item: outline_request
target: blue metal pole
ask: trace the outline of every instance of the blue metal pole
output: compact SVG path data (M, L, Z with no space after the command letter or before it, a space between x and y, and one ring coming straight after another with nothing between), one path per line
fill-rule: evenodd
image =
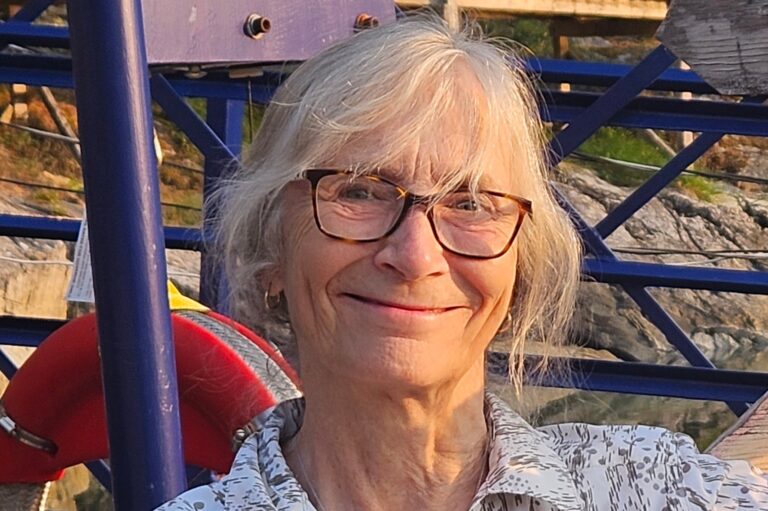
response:
M48 8L53 2L53 0L27 0L18 12L7 21L12 22L29 22L34 20Z
M225 159L232 160L237 159L235 155L212 128L201 119L197 114L177 92L166 78L161 75L154 75L151 80L151 90L153 99L161 106L169 118L180 127L201 152L206 159L220 160Z
M245 108L245 103L241 101L212 98L207 101L206 115L208 124L219 137L233 155L239 155L241 151L242 137L242 126ZM200 298L203 303L217 310L223 312L226 307L222 300L226 287L221 269L216 260L207 250L203 250L201 257L201 269ZM205 233L212 228L216 218L218 206L210 201L211 193L215 188L216 183L223 174L237 164L236 160L229 159L226 154L222 154L222 158L206 157L203 193L205 207L204 208L203 229ZM215 147L205 153L216 154ZM205 239L210 237L204 234Z
M664 335L668 341L681 353L688 362L695 366L714 369L714 366L682 329L672 317L668 315L648 291L640 286L622 282L620 285L639 307L647 319L653 323ZM587 224L578 212L562 193L554 188L556 198L561 207L568 213L580 234L586 248L599 258L592 263L593 269L599 270L600 265L607 262L617 266L621 263L596 230ZM728 402L729 407L740 416L747 408L743 402Z
M572 84L605 87L612 85L632 70L633 65L598 62L588 62L572 60L548 59L532 57L524 61L525 70L530 73L538 75L543 82L559 84L564 82ZM699 77L695 72L676 69L668 69L646 88L650 90L677 91L688 91L700 94L718 94L716 90Z
M699 100L682 100L645 96L638 96L630 101L608 119L603 125L608 126L621 126L629 128L648 128L678 131L691 131L738 134L748 136L768 136L768 107L754 104ZM568 123L574 123L593 108L602 95L597 93L572 92L566 93L548 90L543 94L547 104L540 108L540 114L545 121L556 121ZM570 145L574 140L580 143L578 137L588 138L594 131L574 131L574 138L567 140ZM567 155L570 151L562 150L563 155ZM552 149L559 149L555 144Z
M689 145L675 155L666 165L632 193L594 227L602 237L606 238L626 221L630 217L647 203L666 186L677 177L705 152L723 137L725 133L702 133Z
M18 368L13 362L4 352L0 350L0 371L4 376L10 380L16 372Z
M55 330L66 323L62 320L49 320L32 318L4 316L0 318L0 344L21 346L36 347Z
M754 402L768 390L768 373L759 372L659 365L655 364L620 362L586 359L553 358L550 362L559 367L568 367L568 373L557 372L543 373L535 369L541 362L541 357L530 355L525 358L526 380L529 384L567 388L579 388L595 391L605 391L644 395L653 395L696 399L747 402ZM508 375L508 354L493 352L488 355L489 366L495 374Z
M80 220L57 218L53 217L33 217L4 214L0 214L0 236L17 236L68 241L76 241L80 226ZM189 250L200 250L204 241L200 230L196 228L176 227L165 227L164 231L166 248Z
M18 22L11 22L0 25L0 45L5 46L12 43L19 45L40 46L60 48L69 48L69 34L66 28L60 27L33 25L28 23Z
M183 491L186 485L180 432L179 405L166 283L166 270L156 161L154 156L148 75L140 4L138 0L73 0L69 5L73 65L82 148L82 159L91 249L113 486L116 510L150 510Z
M660 45L641 62L612 86L562 131L555 136L550 143L551 153L551 166L556 165L567 155L574 150L647 87L677 59L665 46Z
M679 152L661 169L642 185L634 191L615 208L602 220L595 225L595 229L603 238L607 238L613 232L693 163L697 159L722 138L726 133L718 133L711 132L700 134L692 143ZM747 98L744 102L762 104L763 98Z
M622 285L637 285L645 287L666 287L696 289L703 289L714 291L759 294L768 295L768 272L756 270L736 270L716 268L682 267L668 264L650 263L601 258L597 259L585 259L582 269L583 274L598 282Z
M206 119L207 123L219 137L229 150L232 155L239 155L241 151L242 137L242 126L245 110L245 101L217 98L207 99ZM210 173L206 172L207 184L212 186L221 174L232 161L207 161L206 165L211 164Z

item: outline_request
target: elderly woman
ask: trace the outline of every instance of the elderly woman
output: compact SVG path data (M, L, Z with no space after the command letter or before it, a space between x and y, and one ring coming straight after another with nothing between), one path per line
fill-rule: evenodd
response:
M193 510L651 510L768 509L768 484L745 464L723 462L698 453L689 438L655 428L567 425L534 430L498 398L485 392L485 350L499 334L517 362L528 339L553 345L563 336L573 305L579 265L578 239L550 194L545 179L542 137L531 89L519 66L502 50L454 32L436 20L415 19L360 33L301 66L283 85L268 108L248 166L226 187L221 230L236 316L263 331L276 332L288 324L290 349L296 348L305 399L282 403L240 449L230 473L214 484L191 490L161 508ZM520 363L513 365L511 380L520 389Z

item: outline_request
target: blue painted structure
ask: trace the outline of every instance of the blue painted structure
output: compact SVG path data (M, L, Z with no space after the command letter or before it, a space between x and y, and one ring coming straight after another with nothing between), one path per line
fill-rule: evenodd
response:
M140 0L78 0L69 4L68 10L71 33L73 71L76 88L83 171L104 392L114 500L120 509L152 509L187 488L181 436L180 410L168 299L157 164L154 152L147 63ZM115 233L120 232L120 243L115 243ZM103 115L108 105L110 116Z
M142 49L140 3L136 0L71 0L72 30L30 24L50 2L43 0L29 0L13 20L0 26L0 43L72 49L74 58L44 55L0 55L0 81L73 88L73 68L81 98L79 105L87 199L91 221L92 245L112 445L123 444L111 452L117 509L148 509L178 492L184 485L178 445L178 419L167 409L176 407L164 285L163 236L167 247L202 250L206 229L160 228L154 157L150 154L148 92L200 149L206 160L205 193L238 154L245 101L267 102L282 76L270 71L249 80L228 80L226 73L211 68L207 77L195 80L157 69L148 81L148 62ZM677 367L597 361L578 361L571 363L577 377L567 382L548 380L549 385L570 385L597 390L727 401L737 414L768 389L768 373L716 370L645 288L663 286L768 294L768 274L758 272L701 268L686 268L622 261L603 240L726 133L768 136L768 108L761 98L745 98L740 105L725 101L681 101L669 98L637 97L644 89L716 94L692 72L668 69L676 57L661 45L636 67L533 59L526 65L544 81L608 87L604 93L546 91L544 119L570 123L551 143L555 165L603 125L700 131L704 133L595 226L589 225L562 196L561 203L570 213L589 251L583 272L593 280L620 285L693 367ZM79 221L0 215L0 235L76 240ZM59 322L0 317L0 344L37 345ZM216 307L220 284L215 268L204 253L201 298ZM184 100L185 96L208 98L207 120L200 119ZM120 105L111 128L105 130L99 104ZM110 235L120 229L129 241L110 247ZM0 370L12 375L14 365L0 353ZM113 58L125 50L131 59ZM209 219L215 210L208 208L204 218Z

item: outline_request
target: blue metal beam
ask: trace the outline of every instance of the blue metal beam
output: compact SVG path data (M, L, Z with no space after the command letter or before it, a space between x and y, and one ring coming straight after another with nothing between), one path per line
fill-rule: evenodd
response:
M642 185L634 191L595 226L596 231L604 238L606 238L664 188L726 134L721 132L719 133L702 133L694 141L679 152L661 169ZM762 98L746 98L745 103L762 103Z
M568 126L557 134L550 142L551 165L555 165L560 162L562 158L573 151L652 83L658 76L677 60L676 56L661 44L654 51L601 95L585 110L569 122Z
M231 161L237 159L228 146L218 136L197 114L175 90L166 78L161 75L154 75L151 80L152 97L163 109L170 119L179 126L203 154L205 158L215 161L227 160Z
M261 76L248 80L231 80L223 70L211 70L207 77L199 79L189 79L176 75L166 77L171 83L178 94L187 97L202 97L246 101L251 100L256 103L265 104L269 102L277 86L287 77L282 73L266 72ZM3 81L33 85L67 88L73 88L71 74L71 60L64 57L54 57L46 55L0 54L0 75ZM249 96L247 81L251 81L251 91Z
M644 289L636 284L631 284L620 282L621 286L638 305L649 320L664 334L666 338L692 365L700 367L713 368L714 366L673 319L669 316L652 296ZM600 236L592 227L588 225L569 201L555 188L555 195L558 202L569 215L580 235L587 249L598 258L600 264L605 265L613 264L614 266L622 264ZM745 409L743 403L729 403L732 409L739 414Z
M150 510L182 492L186 486L179 413L179 401L167 290L157 166L153 150L149 85L140 0L80 0L69 3L69 16L89 232L112 475L116 510ZM118 232L121 242L114 242Z
M768 294L768 272L694 267L627 261L589 258L584 261L583 272L589 278L602 283L648 287L668 287L694 289L704 289L714 291L761 294Z
M768 136L768 107L756 103L764 101L764 97L750 98L750 102L730 103L723 101L682 100L668 98L640 97L629 102L624 109L602 124L632 128L647 128L680 131L694 131L720 133L724 132L749 136ZM572 92L566 93L550 91L543 93L547 104L542 106L541 112L542 118L546 121L573 123L588 111L600 96L599 94Z
M60 48L69 48L69 36L67 28L47 25L33 25L29 23L10 21L0 25L0 45L15 44L21 46L36 46Z
M195 80L183 79L176 77L167 77L170 83L179 95L187 97L200 97L241 101L252 101L258 104L267 104L271 99L277 87L285 76L275 73L265 73L265 75L251 81L251 90L249 95L247 80L227 80L215 75L208 78Z
M0 316L0 344L32 347L36 347L52 332L65 324L65 321L59 320L39 319L33 318L6 316Z
M721 133L725 131L747 135L768 135L768 106L747 105L721 101L689 101L667 98L640 97L630 102L626 110L618 112L606 124L634 128L651 128L713 132ZM69 59L20 55L0 55L0 81L59 87L71 87L72 83L68 73ZM247 82L231 80L227 81L220 75L214 74L203 79L192 80L175 77L168 78L173 90L182 96L243 100L248 100ZM564 122L573 122L583 114L601 95L592 93L546 91L543 95L547 103L542 111L543 119ZM276 73L269 73L252 81L252 96L256 103L267 103L283 76Z
M4 352L0 349L0 371L6 378L10 380L17 371L17 367Z
M768 391L768 373L688 367L582 359L553 358L550 364L559 367L567 367L570 374L565 378L560 374L539 374L531 370L527 372L527 382L535 384L564 388L577 388L594 391L620 392L629 394L676 397L690 399L753 403ZM489 366L500 375L507 377L508 355L500 353L491 353ZM541 361L540 357L530 356L526 358L526 368L535 368Z
M216 98L207 100L207 123L219 137L233 155L240 155L243 136L242 131L245 105L243 101L224 100ZM222 269L215 258L208 251L203 251L201 262L200 298L203 303L223 313L226 306L219 298L225 296L226 292L219 293L221 286L227 287L223 279ZM205 203L203 225L205 230L211 228L216 219L218 206L211 202L211 196L216 184L226 172L231 170L238 164L237 160L206 158L203 195Z
M111 472L109 467L103 460L99 460L86 463L85 464L88 469L107 491L112 492L111 476Z
M666 186L676 178L705 152L723 137L725 133L702 133L690 144L680 151L661 169L634 191L595 226L596 231L604 238L606 238L661 191Z
M629 73L633 69L632 65L597 62L582 62L574 60L541 59L533 57L525 60L525 67L528 72L539 76L541 81L551 83L568 83L578 85L609 87ZM647 89L652 90L681 92L688 91L695 93L718 95L717 91L703 80L694 72L671 68L661 73L657 79L648 85Z
M40 16L53 2L53 0L27 0L15 15L8 20L10 22L31 22Z
M32 237L36 238L69 241L77 241L80 224L79 220L45 217L34 217L0 214L0 236ZM166 248L200 251L203 243L200 230L195 228L173 227L164 227L165 244Z

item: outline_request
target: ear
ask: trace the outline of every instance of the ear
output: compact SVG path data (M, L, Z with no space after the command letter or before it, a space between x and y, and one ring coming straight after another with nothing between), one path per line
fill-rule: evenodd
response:
M266 290L270 296L280 294L284 289L283 271L279 264L275 264L263 271L260 279L262 288Z

